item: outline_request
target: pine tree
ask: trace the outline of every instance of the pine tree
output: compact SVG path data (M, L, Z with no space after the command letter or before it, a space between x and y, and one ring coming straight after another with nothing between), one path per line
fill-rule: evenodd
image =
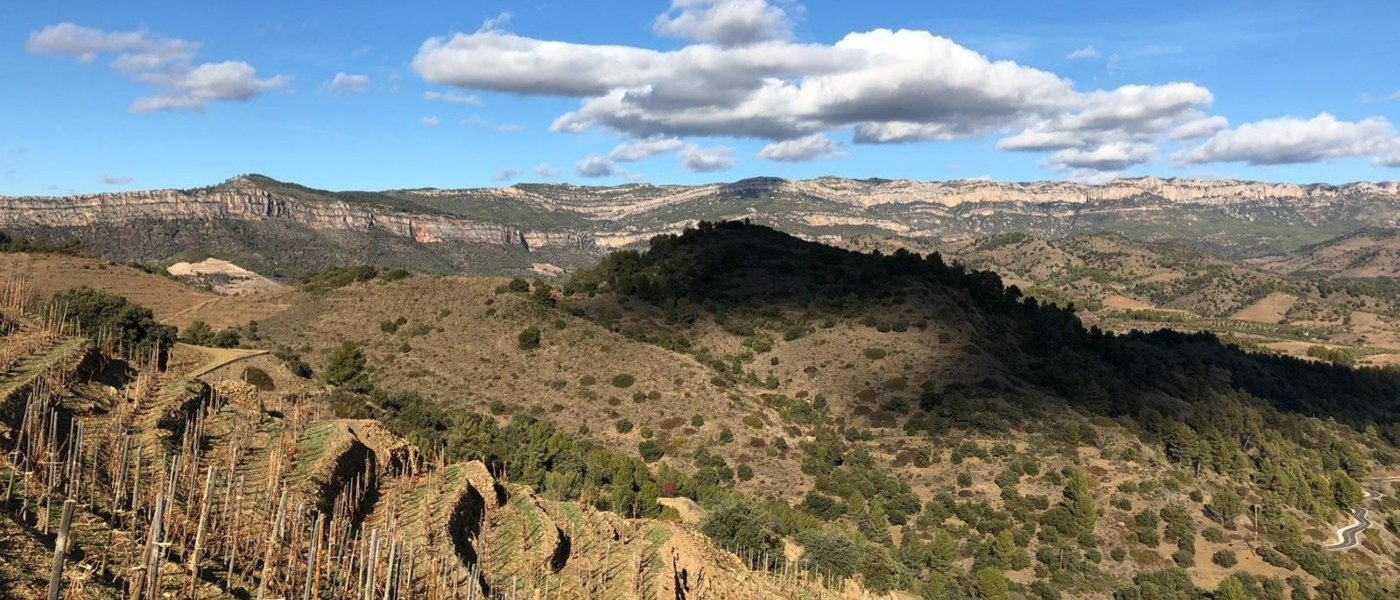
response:
M935 571L944 572L949 570L958 558L958 549L956 541L948 531L940 529L934 535L928 548L929 566Z
M1217 493L1213 496L1209 505L1210 511L1226 526L1233 528L1236 518L1242 514L1244 507L1243 500L1232 490L1226 489Z
M1248 600L1249 596L1245 588L1238 579L1231 577L1221 582L1213 596L1213 600Z
M345 341L329 354L326 368L322 376L323 381L328 384L338 386L351 391L362 392L368 392L372 387L369 381L368 375L365 371L367 362L366 356L356 343L349 341Z
M994 567L984 567L976 571L975 578L976 586L979 597L983 600L1011 600L1009 584L1002 571Z
M1064 490L1064 504L1074 518L1082 533L1092 534L1096 526L1099 515L1099 511L1092 492L1092 485L1083 469L1072 469L1069 480Z

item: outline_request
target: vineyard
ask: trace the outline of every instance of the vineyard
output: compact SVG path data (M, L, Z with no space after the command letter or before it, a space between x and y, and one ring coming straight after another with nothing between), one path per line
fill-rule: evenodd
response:
M859 592L828 590L799 571L757 572L686 526L664 521L626 519L582 504L542 499L526 487L497 479L481 462L451 463L424 454L373 420L336 419L314 394L272 394L236 379L208 381L199 375L200 360L171 360L162 371L155 360L124 360L110 343L90 341L57 314L32 315L23 285L11 283L0 294L0 446L5 452L0 473L0 596L22 598L334 598L338 599L451 598L845 598Z

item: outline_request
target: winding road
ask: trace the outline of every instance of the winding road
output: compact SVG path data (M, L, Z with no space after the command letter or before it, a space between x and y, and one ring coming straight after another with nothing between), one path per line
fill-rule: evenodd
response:
M1337 529L1336 534L1337 542L1323 548L1329 551L1344 551L1353 549L1359 546L1359 537L1362 532L1374 525L1369 518L1369 510L1363 506L1358 506L1352 513L1352 523ZM1384 495L1371 489L1366 489L1363 504L1384 497ZM1400 477L1386 477L1366 480L1370 482L1378 482L1382 483L1396 481L1400 481Z

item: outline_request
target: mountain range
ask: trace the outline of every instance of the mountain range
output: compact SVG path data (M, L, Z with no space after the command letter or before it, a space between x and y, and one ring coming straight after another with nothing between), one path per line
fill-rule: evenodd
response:
M210 187L57 197L0 197L0 229L51 238L79 237L89 249L112 259L162 263L222 256L272 277L290 278L307 269L361 261L426 271L500 273L552 262L567 268L581 267L611 249L639 245L655 235L674 232L700 221L747 219L810 239L836 243L863 235L953 240L1016 232L1048 239L1110 231L1138 240L1187 239L1232 257L1252 257L1289 251L1365 228L1400 226L1400 182L1301 185L1227 180L1133 178L1094 185L1064 182L1003 183L975 180L936 182L825 177L797 182L768 177L697 186L633 184L599 188L561 184L523 184L502 188L449 189L423 188L368 192L319 190L258 175L243 175ZM300 255L294 264L284 255L293 249Z

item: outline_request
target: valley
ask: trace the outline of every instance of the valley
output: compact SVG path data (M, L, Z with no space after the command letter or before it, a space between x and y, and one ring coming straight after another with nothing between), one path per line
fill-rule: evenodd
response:
M704 573L713 597L974 597L1001 586L1025 597L1140 597L1149 590L1239 587L1262 598L1287 589L1384 595L1394 589L1400 543L1389 517L1400 512L1387 478L1400 470L1395 371L1330 367L1321 361L1383 365L1393 297L1340 276L1358 260L1334 258L1358 244L1347 239L1302 250L1335 266L1307 271L1274 267L1278 259L1242 261L1104 233L1053 239L1006 235L969 242L856 237L843 244L882 253L858 254L743 223L723 223L652 241L645 252L624 251L557 279L414 274L386 269L337 269L258 290L207 291L215 282L156 274L101 259L58 254L4 254L0 278L31 281L29 315L51 294L82 285L127 295L185 334L204 323L244 351L176 345L168 368L145 378L223 390L194 414L147 406L140 377L95 382L90 371L62 371L50 393L15 396L49 404L91 430L165 441L166 453L185 474L169 493L192 502L206 476L225 486L219 456L237 456L271 485L247 493L272 507L281 484L306 506L340 503L350 470L312 494L301 482L332 462L320 447L369 448L376 464L423 464L379 479L377 507L410 506L397 498L446 493L474 469L504 486L507 503L484 511L479 553L428 566L407 557L448 556L431 545L456 527L451 520L383 542L375 563L390 576L371 585L463 597L420 573L475 572L494 597L596 590L592 597L676 597L674 573ZM202 579L211 593L267 585L299 590L318 514L339 531L327 543L354 556L369 556L373 534L395 519L370 506L362 520L322 509L289 512L287 573L253 569L276 522L253 522L247 548L222 550L235 572ZM1373 524L1348 551L1325 552L1353 508L1365 503ZM79 566L132 561L80 541ZM43 323L17 314L4 346L16 348ZM171 516L176 538L190 544L198 519L184 507ZM520 540L512 530L538 510L555 524ZM257 433L248 449L223 447L226 426ZM43 530L51 521L23 508L7 527ZM150 519L155 495L131 496L119 508ZM132 585L110 568L91 572L94 587ZM103 535L143 539L140 528L117 519ZM71 455L80 469L108 469L103 453ZM584 547L579 522L617 532ZM1306 356L1317 345L1351 350L1356 356ZM162 561L187 562L193 546L175 546ZM1303 345L1296 360L1272 353L1284 343ZM548 539L571 540L566 562L544 560L563 551ZM113 430L108 414L146 416ZM186 585L174 570L159 577L161 587ZM1219 334L1139 333L1163 328ZM202 434L213 450L189 451ZM993 264L1002 277L970 269ZM1367 501L1364 483L1385 496ZM1054 304L1084 306L1075 316ZM91 485L113 485L110 472Z

